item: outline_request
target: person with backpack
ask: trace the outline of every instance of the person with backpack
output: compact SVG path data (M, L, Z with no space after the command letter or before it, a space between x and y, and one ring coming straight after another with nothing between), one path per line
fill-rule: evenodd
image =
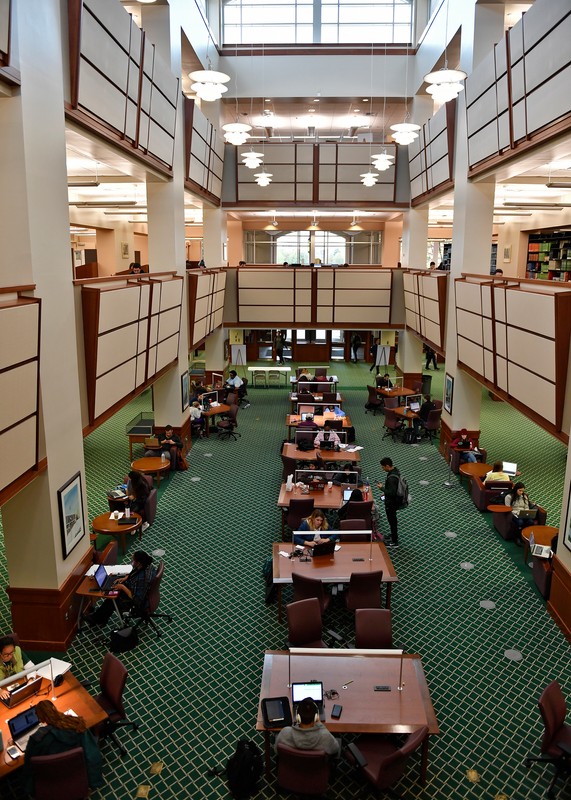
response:
M379 462L387 476L384 488L382 483L377 482L377 487L384 492L384 499L386 515L390 530L391 537L391 541L386 543L389 546L397 547L399 545L397 511L408 504L408 488L405 481L400 476L400 471L394 466L391 458L385 457Z

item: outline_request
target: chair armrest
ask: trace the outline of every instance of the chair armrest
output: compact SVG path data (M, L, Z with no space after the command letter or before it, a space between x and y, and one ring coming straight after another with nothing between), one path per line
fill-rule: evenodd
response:
M355 765L359 766L361 768L365 767L368 763L367 760L363 754L358 748L356 743L352 743L346 747L346 753L350 754L350 760L354 761Z
M556 742L556 746L561 750L568 756L571 756L571 748L566 742L560 741L561 742Z

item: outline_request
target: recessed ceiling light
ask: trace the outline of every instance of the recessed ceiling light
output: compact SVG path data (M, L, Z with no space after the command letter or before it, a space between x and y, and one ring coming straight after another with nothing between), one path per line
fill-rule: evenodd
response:
M321 101L317 98L316 98L314 99L313 100L314 103L318 103Z
M265 100L266 104L267 103L271 102L271 99L267 98Z
M369 102L369 98L364 98L363 97L362 102Z

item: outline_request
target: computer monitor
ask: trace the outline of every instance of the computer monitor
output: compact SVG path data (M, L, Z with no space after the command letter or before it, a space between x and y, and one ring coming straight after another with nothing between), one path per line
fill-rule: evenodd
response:
M222 387L224 383L224 375L220 373L218 373L212 372L212 382L213 386L218 387Z
M304 414L315 414L315 409L313 405L302 404L298 404L298 408L297 413L302 415L302 419L305 419Z
M214 402L219 402L218 397L218 391L210 391L212 392L207 392L202 395L199 401L203 404L206 402L211 405Z
M416 395L411 395L406 398L405 402L405 406L409 407L413 411L418 411L423 400L422 394L414 394Z

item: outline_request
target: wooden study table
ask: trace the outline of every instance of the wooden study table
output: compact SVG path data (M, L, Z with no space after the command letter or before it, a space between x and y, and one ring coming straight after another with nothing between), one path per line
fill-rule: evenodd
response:
M335 401L324 403L322 393L312 394L311 399L307 399L300 395L292 391L289 396L291 407L291 412L292 414L296 412L296 406L299 404L318 406L326 406L324 407L335 405L341 408L343 407L344 399L342 394L338 392L335 393Z
M4 706L0 715L0 731L5 745L0 758L0 778L1 778L24 765L24 755L13 761L7 754L6 749L11 738L7 721L28 707L47 697L51 699L55 697L54 704L61 713L71 709L79 716L83 717L88 728L93 728L106 720L108 715L72 674L69 670L63 677L63 683L58 687L52 690L50 681L44 679L40 693L10 710ZM44 693L49 689L48 696Z
M416 394L421 394L421 393L407 387L401 386L403 387L394 387L390 389L384 388L377 388L376 393L386 398L396 398L407 397Z
M323 428L325 423L332 420L339 419L343 419L343 430L352 427L352 423L350 417L346 416L341 418L335 416L334 412L326 412L325 414L319 415L313 415L313 419L319 428ZM296 428L301 420L301 416L297 414L288 414L286 417L286 424L288 428L288 437L291 438L292 434L292 428ZM303 426L300 430L304 430Z
M94 576L84 576L83 580L76 590L76 595L80 596L80 603L78 612L77 623L78 634L82 629L82 615L83 609L86 599L97 601L101 599L112 599L114 607L120 621L122 618L117 603L119 595L110 597L106 594L100 591ZM117 575L117 580L126 576L123 575Z
M373 541L374 543L341 541L339 550L330 555L314 557L309 561L302 561L298 558L288 558L280 555L280 551L291 553L295 547L294 543L273 542L273 584L277 587L278 609L278 619L281 624L283 615L282 602L282 586L292 583L292 575L294 571L308 577L316 578L325 583L348 583L352 572L371 572L383 570L382 583L386 585L385 607L390 609L392 584L399 580L384 543Z
M407 422L409 428L411 427L414 419L418 418L418 413L412 411L406 406L400 406L392 409L397 417Z
M270 775L270 730L264 726L260 700L267 697L291 696L288 684L315 679L323 682L325 690L334 689L340 694L338 699L324 702L326 718L324 724L332 734L353 733L398 734L413 732L424 725L428 726L429 734L439 734L439 729L422 665L419 655L404 655L402 659L402 691L398 691L401 662L401 656L367 655L348 649L324 649L317 655L314 649L306 653L290 655L283 651L265 651L256 729L264 734L266 775ZM429 737L427 737L421 750L421 783L425 783L428 763ZM343 706L342 716L336 720L331 718L331 709L336 702ZM374 685L390 685L392 691L374 692ZM351 679L345 690L341 687Z
M287 512L291 499L314 498L314 507L325 510L338 509L343 505L343 487L334 485L330 489L326 486L323 490L312 490L307 493L303 493L299 487L295 486L291 492L286 492L286 483L284 482L281 486L277 504L283 511Z
M471 483L471 478L475 476L481 478L482 478L492 469L492 465L480 462L468 462L460 464L459 468L460 478L467 477Z
M338 376L334 375L330 375L325 380L313 378L313 380L308 380L304 378L300 380L296 377L291 377L290 380L291 391L296 392L296 386L303 385L308 392L312 394L315 392L318 393L324 391L337 391L338 380Z
M160 480L161 474L170 471L171 467L171 463L169 459L165 458L164 460L159 456L151 456L135 459L131 464L131 468L146 474L154 475L157 482L157 490L160 485Z
M131 534L138 530L139 532L139 538L141 538L142 517L135 512L131 512L130 517L136 520L134 523L121 525L120 520L116 520L111 517L111 512L107 512L95 517L92 521L92 529L95 534L101 534L115 537L120 539L122 551L126 553L127 534Z
M342 449L338 451L332 450L322 450L318 447L311 450L305 451L298 449L295 444L285 442L281 451L283 456L295 459L298 461L313 462L317 462L319 455L324 462L330 462L347 463L345 462L359 463L361 459L360 451L347 452L347 449Z
M214 419L218 414L228 414L230 410L230 406L226 404L220 404L212 408L212 405L208 411L202 411L202 416L205 421L204 433L205 437L209 437L210 433L210 419Z

